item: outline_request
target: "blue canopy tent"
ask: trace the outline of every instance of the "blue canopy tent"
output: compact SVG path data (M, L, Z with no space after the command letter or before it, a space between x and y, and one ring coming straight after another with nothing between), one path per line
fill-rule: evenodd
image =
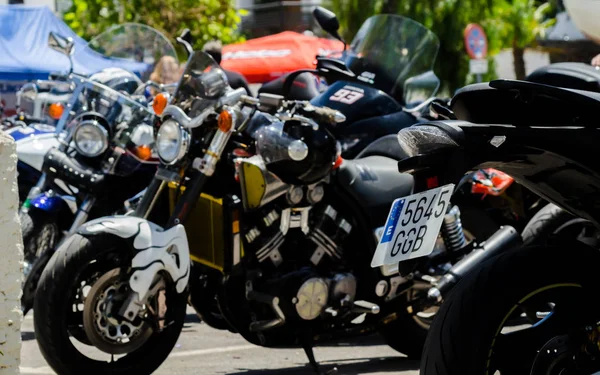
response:
M32 7L17 5L0 6L0 81L27 81L39 79L47 79L49 74L53 72L66 72L69 68L69 58L51 49L47 45L49 33L53 31L63 36L73 38L75 45L75 52L73 56L74 72L81 74L91 74L108 67L119 67L133 72L140 75L150 67L146 64L120 59L108 58L86 47L88 42L78 36L63 22L55 16L48 7Z

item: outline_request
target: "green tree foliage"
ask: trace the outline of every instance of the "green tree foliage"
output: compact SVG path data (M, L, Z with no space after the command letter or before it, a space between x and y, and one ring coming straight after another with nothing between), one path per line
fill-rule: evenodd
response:
M349 42L364 20L373 15L381 13L393 13L414 19L432 30L440 40L440 49L436 62L435 70L443 83L443 87L450 92L474 80L468 74L469 58L465 51L463 31L470 22L482 25L488 37L488 55L492 56L504 48L511 47L515 44L523 48L531 44L538 32L547 25L541 22L541 15L546 9L537 9L533 0L377 0L373 1L353 0L329 0L328 6L337 14L340 21L342 35ZM489 57L490 73L483 79L492 79L494 70L493 60Z
M115 24L130 22L142 23L155 28L164 33L173 42L183 29L189 28L195 41L194 48L200 48L209 40L217 39L227 44L243 40L237 29L240 19L240 13L236 11L231 0L73 0L73 5L64 15L65 22L79 35L88 40Z
M496 27L499 31L499 37L504 47L508 47L513 49L513 53L515 73L518 79L522 79L526 77L526 72L524 58L524 50L528 47L534 46L536 42L536 37L544 34L545 30L553 24L555 19L550 16L554 10L553 4L549 3L536 4L536 0L507 0L499 3L496 11L499 25Z

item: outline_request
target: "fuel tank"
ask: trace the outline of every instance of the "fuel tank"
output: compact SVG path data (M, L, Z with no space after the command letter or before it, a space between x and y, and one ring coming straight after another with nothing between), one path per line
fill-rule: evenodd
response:
M355 158L367 145L384 136L397 133L401 129L412 125L417 122L417 118L403 110L402 106L394 99L384 92L373 87L356 82L338 81L332 85L323 93L311 100L311 104L318 106L323 106L338 110L346 116L346 121L335 126L331 131L342 146L342 157L346 159Z
M402 106L388 94L371 86L364 85L356 82L338 81L333 84L325 91L311 100L311 104L318 106L324 106L338 110L346 116L346 122L340 125L348 124L371 117L380 116L400 111L402 110Z

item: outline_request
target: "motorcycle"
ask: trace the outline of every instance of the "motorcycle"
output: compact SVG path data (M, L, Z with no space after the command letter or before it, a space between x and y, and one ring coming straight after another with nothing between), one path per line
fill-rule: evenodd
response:
M69 101L77 83L76 79L89 78L118 91L133 95L148 96L144 89L149 85L144 85L138 77L120 68L106 68L88 77L72 72L57 72L50 75L49 79L26 84L18 91L18 114L2 120L0 128L8 133L16 141L19 160L17 165L20 203L25 203L28 193L35 185L41 176L41 170L45 154L50 148L59 146L60 140L66 134L56 134L56 127ZM85 53L99 53L116 61L123 60L129 62L143 60L140 71L151 66L158 57L166 55L176 57L175 49L165 36L156 30L142 24L126 24L113 27L100 34L90 41L84 50L77 51L73 50L72 54ZM132 42L136 45L144 47L145 56L136 55L138 51L131 48ZM169 88L158 88L163 91ZM147 71L143 75L148 75Z
M205 324L238 333L251 343L267 347L302 346L315 372L321 371L313 355L313 345L329 340L381 332L391 347L412 357L418 357L433 312L421 310L430 280L443 273L451 260L460 259L466 242L451 204L437 208L446 225L441 235L431 234L438 246L436 254L425 261L403 266L394 265L373 269L368 266L378 237L384 237L387 208L396 197L409 195L414 187L411 175L397 173L396 160L379 156L344 161L332 129L342 126L345 116L333 109L299 101L270 102L246 96L245 89L231 89L218 65L206 53L194 52L170 104L160 112L155 148L162 163L132 215L111 216L88 221L56 251L42 274L34 303L34 325L41 350L51 367L58 373L122 373L134 366L138 374L152 373L166 358L176 343L183 325L188 300ZM393 30L397 17L375 18L384 30ZM68 336L94 347L101 353L81 352ZM503 243L515 237L513 233L501 233L497 243ZM110 362L95 360L103 354L112 358Z
M262 100L272 100L278 103L287 98L309 100L315 107L324 106L338 110L347 117L343 125L331 130L341 144L343 159L363 158L370 156L382 156L400 160L407 157L398 146L396 135L399 130L419 122L435 119L430 112L431 107L445 106L447 101L434 97L441 83L432 70L439 47L439 42L435 34L416 21L400 16L382 15L376 19L364 23L349 46L337 56L317 56L315 69L300 70L264 85L258 93ZM463 180L453 197L453 203L459 207L463 226L469 230L471 237L486 238L495 232L500 225L507 223L520 231L543 204L527 190L513 182L509 176L488 178L493 175L498 176L501 172L493 170L483 170ZM338 33L339 23L334 13L317 6L312 14L322 28L334 37L343 40ZM314 75L325 78L329 87L321 94L314 83ZM385 17L392 17L396 20L393 31L384 29Z
M116 91L133 83L139 93L152 82L137 87L139 80L132 72L116 71L102 71L87 78L73 74L69 79L74 86L71 97L57 124L53 141L59 144L46 152L41 169L42 174L34 187L29 191L20 213L22 227L25 258L24 268L25 278L21 303L25 314L32 308L38 281L42 271L54 252L56 246L75 232L77 228L89 218L99 217L118 212L127 212L140 196L156 171L158 160L153 150L153 127L154 115L145 96L127 95L125 90ZM58 43L52 43L55 49L69 55L71 46L69 41L55 34L50 37ZM145 32L156 32L152 29L144 28ZM114 34L122 39L122 31ZM113 88L106 85L107 81L112 83ZM107 34L103 34L106 41Z
M574 239L561 238L549 241L537 246L521 247L516 242L513 250L498 252L470 272L462 273L463 278L441 307L432 326L424 349L421 374L468 374L514 373L541 374L594 373L600 370L598 360L598 304L590 297L598 287L595 268L600 259L597 249ZM600 214L596 191L600 185L598 169L592 157L598 135L596 120L600 99L597 93L566 89L522 81L499 80L468 86L460 90L452 100L451 109L458 120L426 123L402 130L398 135L401 146L411 157L399 163L399 169L412 171L416 179L436 177L443 187L458 180L466 171L483 166L497 167L546 200L567 211L598 226ZM560 111L541 111L551 107L564 109ZM425 255L429 249L425 249L413 256Z
M342 156L347 159L356 157L365 147L383 136L395 134L402 128L411 125L428 116L430 103L439 100L434 97L441 83L432 70L439 47L439 41L435 34L421 24L411 19L395 15L381 15L377 18L365 21L348 47L337 56L316 56L316 69L304 69L293 72L282 78L263 85L259 91L259 96L273 100L293 99L308 100L316 107L325 106L338 110L346 116L345 126L332 130L342 146ZM321 7L316 7L312 14L322 28L331 35L343 41L338 33L339 23L334 13ZM328 86L323 92L318 91L313 75L324 78ZM387 25L386 17L394 17L395 30L383 30L380 25ZM388 154L393 151L386 147L379 151Z

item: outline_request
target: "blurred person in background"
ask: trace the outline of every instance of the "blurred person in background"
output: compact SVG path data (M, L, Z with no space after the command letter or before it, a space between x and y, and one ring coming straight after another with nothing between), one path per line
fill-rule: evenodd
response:
M253 95L244 76L237 72L227 70L223 69L228 79L230 85L234 90L241 87L245 88L248 94ZM222 52L222 45L220 41L209 41L203 46L203 51L212 56L215 61L219 64L221 64Z
M181 75L181 72L179 64L175 58L171 56L163 56L157 63L153 72L150 76L150 80L160 84L168 84L177 83Z

